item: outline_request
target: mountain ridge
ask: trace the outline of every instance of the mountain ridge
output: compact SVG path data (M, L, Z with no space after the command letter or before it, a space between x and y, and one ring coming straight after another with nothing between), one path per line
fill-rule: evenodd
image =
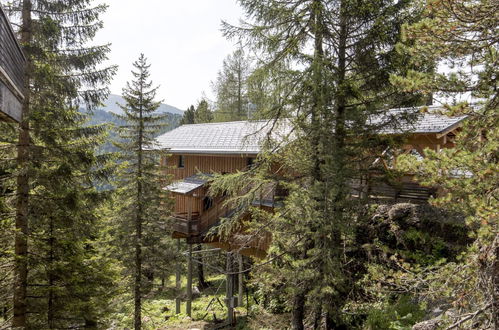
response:
M114 94L110 94L108 98L103 102L103 106L97 109L108 112L113 112L119 114L123 114L123 110L119 107L117 103L124 105L126 103L124 99L119 95ZM169 113L174 114L183 115L184 111L176 107L163 103L162 102L158 110L159 113Z

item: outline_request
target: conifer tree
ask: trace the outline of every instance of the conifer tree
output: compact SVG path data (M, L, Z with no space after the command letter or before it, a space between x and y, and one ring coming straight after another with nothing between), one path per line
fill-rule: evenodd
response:
M419 180L425 184L440 187L445 194L433 202L437 205L466 215L470 236L476 240L459 262L444 263L437 269L420 269L411 274L398 273L402 278L409 279L419 284L424 281L426 290L420 292L425 299L446 299L455 309L450 318L440 322L439 326L473 328L499 328L499 224L497 216L499 205L497 197L498 192L499 102L497 87L499 48L497 37L499 18L497 1L487 1L440 0L428 2L424 14L424 19L416 24L405 26L404 33L405 40L404 49L414 56L414 61L428 60L447 65L448 69L430 73L414 69L403 76L392 77L400 88L409 91L433 93L444 102L444 113L452 115L468 115L464 126L455 139L455 148L438 151L425 150L425 158L421 161L407 155L404 160L406 168L419 175Z
M165 196L165 192L162 188L167 184L159 168L160 152L154 150L155 135L164 127L164 115L154 113L159 108L160 102L155 100L157 89L152 87L152 83L149 79L149 67L145 57L142 53L139 58L133 65L135 69L131 72L134 78L123 90L123 97L127 104L119 106L124 110L124 115L116 115L127 124L119 127L119 132L122 142L116 144L120 150L119 155L123 162L118 178L118 198L121 202L117 211L118 216L116 220L120 228L115 235L118 242L123 248L121 257L124 261L126 268L130 270L127 275L131 276L134 296L134 329L141 329L142 309L142 296L146 289L144 277L151 282L154 277L154 271L161 268L164 263L163 256L170 251L166 222L169 215L169 199Z
M106 293L102 288L109 285L110 275L106 261L95 257L97 252L92 246L95 236L96 208L101 197L92 187L92 183L100 174L96 171L105 159L94 156L93 151L101 139L103 127L84 127L86 116L78 111L79 103L85 103L90 110L107 95L105 86L114 72L114 68L99 68L99 63L107 58L108 46L86 46L101 26L99 15L107 9L105 5L91 6L88 1L36 1L24 0L11 2L7 8L14 18L20 18L18 24L27 64L25 76L25 96L18 146L15 254L12 327L48 328L91 325L99 321L99 314L106 311ZM28 253L28 245L32 251L38 253Z
M195 109L193 105L191 105L184 113L182 118L179 125L194 124L195 120Z
M250 74L251 66L249 59L241 48L239 48L224 59L222 68L218 73L217 79L213 85L213 88L216 94L216 110L214 113L215 121L219 122L226 121L234 121L248 119L249 104L247 80Z
M194 119L194 123L208 123L213 121L213 114L209 107L209 106L208 102L204 99L202 99L198 104L195 111Z
M354 255L355 246L348 246L354 241L353 222L360 209L358 202L350 198L349 182L365 175L376 157L390 142L377 135L378 127L374 127L367 120L375 115L381 115L389 108L402 105L410 105L420 101L418 95L398 92L390 85L389 74L407 70L402 64L406 59L398 54L395 48L402 22L408 19L410 13L407 2L389 1L331 1L315 0L281 1L240 0L249 20L239 28L225 24L225 34L229 37L239 37L252 46L264 63L264 68L284 73L287 83L277 95L282 95L281 101L272 107L271 121L277 125L278 119L288 118L293 128L294 142L282 150L281 156L271 152L260 155L259 169L215 180L214 190L241 192L243 184L252 184L256 187L271 183L284 185L289 191L282 211L270 216L254 209L257 220L272 227L274 252L278 255L284 255L278 263L279 272L286 276L267 276L273 280L280 278L293 307L292 320L293 329L302 329L307 310L326 315L326 327L330 329L345 326L342 310L349 294L359 273L353 266L356 260L348 261L347 255ZM301 173L295 177L273 172L273 164L277 159L289 173ZM241 189L229 189L231 177L233 185ZM269 152L279 146L271 143ZM247 192L241 199L252 197ZM277 68L292 68L283 71Z

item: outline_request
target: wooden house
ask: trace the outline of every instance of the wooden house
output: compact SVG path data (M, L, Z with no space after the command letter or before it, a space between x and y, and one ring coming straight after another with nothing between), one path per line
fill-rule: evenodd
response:
M24 73L26 60L13 31L9 21L4 11L0 5L0 120L5 121L11 121L20 122L22 115L22 103L24 99Z
M207 179L211 173L231 173L247 169L261 150L261 143L272 127L266 121L241 121L233 122L183 125L157 138L160 148L168 150L170 156L162 160L163 165L168 165L167 173L173 177L174 183L165 188L171 191L175 199L174 214L175 223L173 237L186 239L188 243L205 243L230 249L229 243L221 241L215 237L206 235L211 228L219 223L220 219L231 215L232 210L223 204L223 196L213 198L208 195ZM434 108L425 113L419 113L417 120L408 125L398 125L397 129L384 128L379 134L405 134L406 142L398 152L417 152L423 155L423 148L431 148L435 150L452 147L455 134L465 117L457 117L451 118L434 113ZM425 201L432 193L431 189L423 187L408 178L397 187L378 183L374 188L363 182L352 183L353 188L364 188L370 196L401 201ZM266 239L250 243L242 250L242 254L263 255L270 242L270 234ZM395 118L397 114L414 109L396 109L390 111L387 115ZM272 197L267 200L259 200L261 206L273 208ZM286 135L290 129L281 124L280 134ZM373 122L385 120L382 118L374 118ZM381 156L379 161L384 161Z

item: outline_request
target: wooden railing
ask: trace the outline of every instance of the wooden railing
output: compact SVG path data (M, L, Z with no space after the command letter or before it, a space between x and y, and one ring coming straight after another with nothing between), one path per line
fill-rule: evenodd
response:
M199 213L194 212L189 215L188 213L176 213L173 217L174 222L173 227L173 231L177 232L182 233L188 236L195 236L199 234Z
M397 182L392 184L384 182L373 182L365 180L356 180L351 182L352 194L353 197L367 197L376 201L397 202L409 202L422 203L427 202L429 198L436 197L437 192L436 188L425 187L416 182Z

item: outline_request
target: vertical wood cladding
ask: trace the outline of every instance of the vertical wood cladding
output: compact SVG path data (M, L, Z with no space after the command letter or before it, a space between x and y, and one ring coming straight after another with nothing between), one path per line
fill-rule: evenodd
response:
M0 120L13 120L20 122L22 114L22 103L24 84L24 73L25 59L19 46L6 15L0 5Z
M15 37L9 25L9 21L3 11L0 7L0 46L0 66L13 82L18 90L22 91L24 87L23 79L24 77L24 68L25 60Z
M248 157L240 155L184 155L184 168L178 168L179 160L179 155L172 155L163 160L163 164L169 166L167 173L172 175L173 180L180 180L199 173L232 173L238 170L244 170L248 164Z
M240 155L183 155L183 167L179 167L179 161L180 155L171 155L162 159L162 164L168 166L166 173L172 176L172 181L180 180L199 173L232 173L238 170L244 170L248 164L248 157ZM203 198L206 193L206 189L200 189L194 194L197 196L190 196L174 194L175 202L174 213L188 213L188 205L192 202L192 213L203 214Z

